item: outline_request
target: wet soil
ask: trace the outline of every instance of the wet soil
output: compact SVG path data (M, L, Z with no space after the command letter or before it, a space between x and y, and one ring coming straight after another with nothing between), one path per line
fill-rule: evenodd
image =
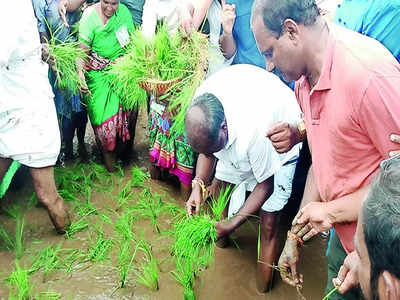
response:
M143 231L144 238L152 244L154 253L159 263L159 291L152 292L135 282L135 274L129 273L126 287L118 290L119 278L117 266L117 249L113 249L109 261L98 263L86 263L74 266L70 273L60 270L50 273L46 278L41 270L30 277L35 291L54 291L61 294L62 299L183 299L183 287L176 282L171 273L175 269L168 248L172 241L167 235L156 233L149 219L141 219L134 222L134 230L138 235ZM216 247L214 263L200 273L196 283L196 295L199 300L229 299L233 300L252 299L271 299L282 300L298 298L296 290L281 281L279 274L275 276L272 290L266 294L260 294L256 292L255 276L257 253L257 225L252 221L243 224L233 235L237 245L222 249ZM61 243L63 248L72 248L87 251L89 235L93 230L90 225L88 230L78 233L70 240L56 234L43 207L35 207L26 211L25 242L25 251L19 265L28 268L37 252L47 246ZM316 237L303 247L301 262L298 269L304 276L303 294L308 299L322 299L325 287L327 262L325 256L327 241L325 237ZM142 112L137 127L133 161L129 166L124 166L125 178L119 178L117 174L112 174L114 184L111 192L93 191L91 199L95 207L101 212L109 215L115 221L115 214L111 214L109 209L116 206L114 197L129 179L131 166L135 164L144 168L148 167L145 127L146 121L145 114ZM0 250L0 299L8 299L9 292L6 282L2 281L15 269L15 252ZM14 202L27 203L33 192L31 180L27 172L24 173L23 186L15 190L10 190L2 200L0 204L2 208ZM152 192L160 194L165 201L172 198L183 208L183 203L180 198L178 186L172 182L147 180L146 185L150 187ZM15 220L0 211L0 224L12 233L15 229ZM161 232L171 229L172 218L164 215L160 220ZM288 220L283 219L280 231L282 243L285 236ZM106 237L114 237L113 226L106 225L103 229ZM88 129L87 142L94 146L93 136ZM90 216L89 221L94 224L100 220L95 216ZM139 187L134 193L141 193ZM134 204L134 198L130 204Z

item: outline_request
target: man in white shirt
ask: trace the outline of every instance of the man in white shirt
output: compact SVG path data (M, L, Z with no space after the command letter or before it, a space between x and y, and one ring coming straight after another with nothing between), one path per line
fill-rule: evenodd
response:
M225 183L237 185L230 199L228 213L229 219L216 223L218 238L225 238L245 221L247 217L260 211L261 233L261 248L258 266L257 286L260 291L265 292L270 286L273 270L268 266L275 263L277 253L277 229L280 213L290 197L292 181L300 146L295 147L286 154L278 154L265 134L270 125L278 121L284 120L294 124L300 117L300 111L292 91L280 81L278 77L256 66L242 64L226 68L210 76L198 89L194 100L186 114L186 127L188 140L192 148L199 153L192 193L187 203L188 214L197 213L203 198L204 183L210 182L216 163L215 174L210 191L218 191L218 187ZM246 192L251 194L246 199Z

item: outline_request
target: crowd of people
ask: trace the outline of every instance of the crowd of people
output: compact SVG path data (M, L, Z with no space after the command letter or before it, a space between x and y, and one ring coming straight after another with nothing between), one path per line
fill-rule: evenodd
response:
M161 112L152 94L148 94L150 172L153 179L159 179L162 170L179 177L188 215L197 214L210 195L217 196L224 186L235 187L224 212L224 220L216 223L219 247L227 246L229 235L251 216L258 215L260 222L260 252L257 262L257 289L265 293L272 287L273 265L278 264L283 282L296 286L304 281L297 268L301 246L318 233L329 232L327 293L337 286L338 292L329 299L360 299L362 293L366 299L400 299L400 269L395 256L400 250L400 159L400 0L319 1L305 0L108 0L93 1L77 0L26 0L9 2L10 8L0 21L4 43L0 51L0 180L14 160L30 168L37 197L46 207L57 232L63 233L70 220L63 200L57 192L53 171L56 162L74 159L73 140L76 131L80 160L88 160L84 138L88 119L91 124L107 170L115 171L118 158L127 160L132 152L138 109L125 109L119 95L105 77L107 68L125 54L131 33L140 26L144 36L150 39L155 33L157 22L163 21L172 33L178 31L189 36L193 30L203 30L209 35L211 57L206 71L207 77L198 89L186 113L184 136L171 138L165 129L171 127L172 118L165 106ZM54 65L48 44L53 33L59 42L77 40L89 59L76 61L76 71L83 84L78 94L60 90L56 83ZM283 209L291 198L297 162L309 147L311 162L304 184L304 191L298 212L293 221L281 253L279 247L278 230ZM324 15L326 2L337 9Z

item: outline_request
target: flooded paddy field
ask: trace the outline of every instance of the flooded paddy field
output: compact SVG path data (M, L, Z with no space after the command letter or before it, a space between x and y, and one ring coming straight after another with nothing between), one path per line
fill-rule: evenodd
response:
M183 286L177 282L173 274L176 268L170 248L173 242L172 234L176 211L172 209L160 212L155 224L151 217L133 217L131 227L133 238L131 252L138 240L144 240L151 246L152 254L157 262L158 274L158 290L151 291L139 282L138 275L147 258L145 251L138 251L134 260L124 264L120 259L119 234L116 225L119 219L140 201L144 190L149 190L153 196L159 195L160 203L171 203L173 207L184 208L184 204L180 197L178 185L171 180L163 181L154 181L145 177L143 185L130 186L127 196L123 191L132 180L132 168L148 173L147 148L145 129L146 120L142 117L138 125L133 162L113 174L93 179L89 188L75 195L76 199L67 201L73 223L81 222L76 233L71 232L70 236L61 236L56 234L44 208L39 205L35 205L31 180L28 174L22 170L23 186L15 190L10 190L0 203L0 225L13 237L16 229L16 219L11 216L16 203L21 208L21 214L25 219L22 241L22 256L18 263L19 268L29 271L30 293L36 299L183 299ZM225 249L215 248L214 261L196 275L194 292L198 300L228 299L233 300L250 299L274 299L278 300L299 299L296 290L281 281L279 274L275 274L272 290L266 294L260 294L256 291L257 227L256 220L251 220L241 226L232 236L235 242ZM304 276L303 296L311 300L323 298L326 279L326 264L325 252L327 245L327 239L319 236L306 244L303 248L301 262L298 269ZM0 237L0 299L9 299L10 287L6 280L16 268L16 250L6 248L6 243ZM100 238L105 241L102 245L109 250L105 252L104 257L98 253L94 255L92 251ZM281 223L281 233L282 247L288 225L288 213L285 213ZM124 287L121 288L121 268L128 263L130 267L127 271ZM83 167L86 176L93 166L89 164ZM66 170L77 170L75 165L67 165ZM47 256L43 255L47 249Z

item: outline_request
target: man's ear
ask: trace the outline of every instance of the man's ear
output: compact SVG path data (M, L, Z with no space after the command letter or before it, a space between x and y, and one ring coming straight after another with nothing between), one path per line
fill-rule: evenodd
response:
M295 42L297 42L299 34L299 31L300 29L298 25L294 20L290 19L285 19L282 26L283 26L282 31L287 34L289 39Z
M378 283L378 287L379 299L384 300L395 300L400 299L400 279L388 271L383 271L383 273L379 276Z

